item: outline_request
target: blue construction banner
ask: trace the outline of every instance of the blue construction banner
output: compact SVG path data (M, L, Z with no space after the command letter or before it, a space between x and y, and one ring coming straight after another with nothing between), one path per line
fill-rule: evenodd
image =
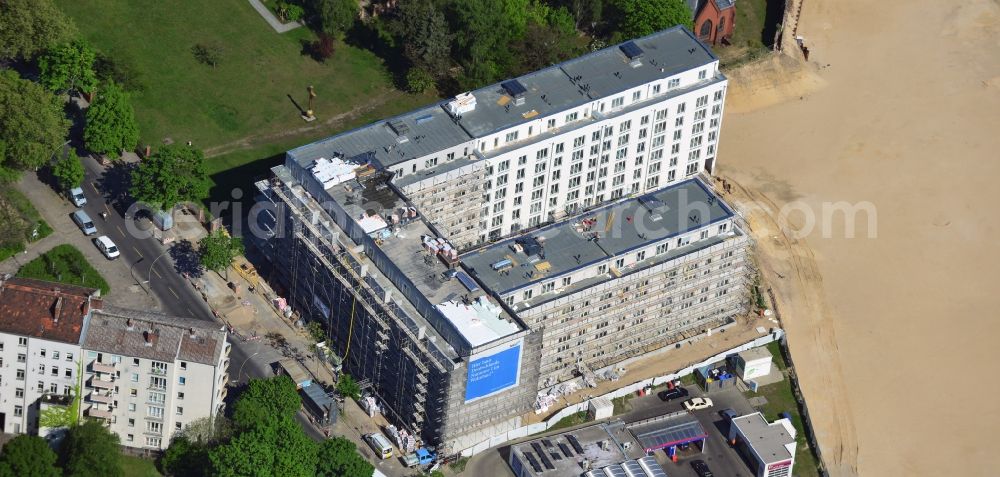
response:
M518 385L523 339L474 355L470 358L465 397L466 402L492 395Z

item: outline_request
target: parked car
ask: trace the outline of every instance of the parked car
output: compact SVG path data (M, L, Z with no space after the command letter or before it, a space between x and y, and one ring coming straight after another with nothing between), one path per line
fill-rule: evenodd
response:
M689 411L705 409L709 408L713 406L713 402L710 398L696 397L684 402L683 405L685 409Z
M692 467L699 476L700 477L713 477L713 474L706 463L701 460L696 460L691 463Z
M77 188L72 188L69 192L70 199L76 207L81 207L87 203L87 200L81 187L75 187Z
M86 212L82 210L77 210L71 214L74 222L78 225L85 235L92 235L98 233L92 220Z
M735 410L734 410L730 408L727 408L720 411L720 415L727 421L730 421L738 416L738 415Z
M687 397L689 393L685 388L681 387L675 387L675 388L662 391L657 395L663 401L668 402L672 400Z
M120 252L112 240L107 236L103 235L94 239L94 242L98 249L110 260L114 260L120 256Z

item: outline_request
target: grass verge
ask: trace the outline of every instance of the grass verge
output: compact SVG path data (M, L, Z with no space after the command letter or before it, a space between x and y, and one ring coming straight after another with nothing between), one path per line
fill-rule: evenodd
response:
M25 249L25 243L40 240L51 234L53 230L41 217L28 198L10 184L6 184L0 192L0 218L0 227L7 231L26 229L27 233L25 237L19 240L15 237L11 237L6 244L0 245L0 261L4 260Z
M160 477L163 475L158 472L153 461L137 457L127 455L123 455L120 460L122 469L125 476L132 477Z
M787 378L780 382L760 387L757 393L750 391L745 393L747 397L763 396L768 402L759 408L769 422L779 418L781 413L786 412L791 415L791 421L797 432L797 443L795 461L795 475L803 477L819 476L818 462L809 446L799 409L792 387L791 380ZM780 369L785 370L786 364L776 341L768 345L776 364Z
M571 427L590 421L589 414L585 411L580 411L574 414L564 417L548 429L548 431Z
M90 265L82 253L71 245L63 244L54 247L50 250L24 265L17 273L18 277L29 278L100 289L103 295L108 295L110 287L103 277Z

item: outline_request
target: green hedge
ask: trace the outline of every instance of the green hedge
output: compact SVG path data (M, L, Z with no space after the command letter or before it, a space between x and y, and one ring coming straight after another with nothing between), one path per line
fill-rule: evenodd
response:
M55 247L23 266L17 273L18 277L29 278L100 289L102 296L109 293L110 287L103 277L90 265L82 253L72 245L64 244Z
M4 215L12 219L20 222L16 224L0 223L0 227L9 229L22 227L26 224L37 225L37 236L25 235L23 242L0 244L0 262L25 249L25 242L41 240L53 232L52 228L43 220L38 212L27 198L9 184L0 194L0 207L10 207L17 212L12 216ZM26 227L30 231L36 227Z

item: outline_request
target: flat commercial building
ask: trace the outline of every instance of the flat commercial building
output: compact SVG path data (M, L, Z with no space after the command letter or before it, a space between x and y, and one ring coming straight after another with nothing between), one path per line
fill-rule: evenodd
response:
M752 462L756 464L755 472L757 477L786 477L791 476L795 458L796 440L796 431L789 419L781 418L769 424L760 412L738 417L732 420L728 437L738 450Z
M665 473L654 457L648 456L621 420L594 425L568 432L532 440L513 445L510 449L508 463L516 477L552 477L575 476L598 477L625 476L642 477L665 477Z
M332 349L343 357L345 369L381 400L389 420L434 444L457 451L517 428L544 388L667 346L726 322L746 309L749 240L736 213L699 178L714 169L726 81L713 54L680 26L650 35L287 152L285 164L272 169L273 178L258 182L257 245L271 261L297 312L327 325Z
M55 429L39 427L41 412L51 408L68 409L76 399L80 415L101 420L120 436L122 446L159 450L167 448L173 434L195 419L213 416L222 411L230 346L224 333L211 323L105 306L97 290L33 280L7 277L0 279L0 366L0 390L4 398L0 407L0 429L8 433L47 434Z

